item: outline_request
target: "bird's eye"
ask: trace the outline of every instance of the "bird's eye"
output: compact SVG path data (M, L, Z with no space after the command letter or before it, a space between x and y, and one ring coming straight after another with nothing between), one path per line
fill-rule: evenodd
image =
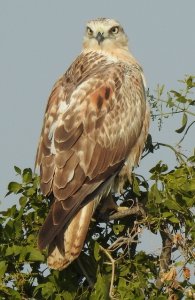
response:
M89 27L87 27L87 32L88 36L92 36L93 34L93 30Z
M118 34L119 30L119 27L117 26L115 26L111 28L110 31L112 34Z

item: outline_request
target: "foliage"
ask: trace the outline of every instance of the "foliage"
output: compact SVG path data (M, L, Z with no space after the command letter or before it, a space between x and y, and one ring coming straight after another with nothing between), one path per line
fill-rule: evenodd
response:
M19 201L7 210L0 213L0 299L48 299L55 300L88 299L92 300L101 299L151 299L195 299L195 286L192 273L195 255L195 223L194 216L195 194L195 152L187 156L183 152L182 144L195 121L193 93L195 86L195 78L191 76L182 81L184 89L180 91L170 91L167 95L167 99L163 99L163 88L158 88L157 97L148 95L152 110L153 122L158 121L159 129L163 129L165 118L181 114L181 123L175 131L179 137L179 141L175 148L172 144L154 143L149 135L143 157L150 156L161 147L165 147L175 154L175 167L171 168L161 161L150 169L150 178L146 179L139 175L133 174L132 183L128 183L124 194L115 196L116 201L124 206L128 207L127 213L102 215L98 212L95 216L96 221L92 221L83 251L79 258L63 271L48 270L46 263L46 251L41 253L37 247L37 235L49 209L49 201L43 197L39 189L39 178L30 168L22 170L14 167L19 179L15 182L8 183L8 194L14 194ZM162 247L160 255L136 250L139 239L145 228L162 238Z

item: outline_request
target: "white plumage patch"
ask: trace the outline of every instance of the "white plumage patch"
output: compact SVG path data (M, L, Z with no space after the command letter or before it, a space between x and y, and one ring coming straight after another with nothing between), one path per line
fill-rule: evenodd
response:
M69 107L69 104L65 101L61 101L58 109L58 112L61 114L65 113Z
M51 125L48 135L48 139L51 140L51 147L50 149L52 154L56 154L56 151L54 141L54 133L57 126L57 121L56 121Z
M48 139L51 140L53 139L54 133L57 126L57 122L55 122L51 125L48 135Z

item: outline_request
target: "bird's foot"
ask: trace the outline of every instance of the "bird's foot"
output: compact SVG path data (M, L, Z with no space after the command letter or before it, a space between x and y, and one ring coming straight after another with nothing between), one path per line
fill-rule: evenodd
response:
M102 199L101 204L101 208L100 206L99 213L102 215L104 215L108 213L108 211L122 212L127 210L128 208L129 210L129 207L119 206L116 204L114 200L112 195L110 194L104 199Z
M117 206L117 204L115 210L118 212L123 212L129 209L129 207L121 206Z

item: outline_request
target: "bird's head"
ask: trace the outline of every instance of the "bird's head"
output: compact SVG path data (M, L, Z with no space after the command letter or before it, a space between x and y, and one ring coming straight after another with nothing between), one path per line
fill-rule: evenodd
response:
M121 25L116 21L112 19L102 18L97 18L99 19L92 20L87 23L83 43L83 48L85 49L98 50L109 50L118 48L119 49L128 49L128 40L126 35Z

